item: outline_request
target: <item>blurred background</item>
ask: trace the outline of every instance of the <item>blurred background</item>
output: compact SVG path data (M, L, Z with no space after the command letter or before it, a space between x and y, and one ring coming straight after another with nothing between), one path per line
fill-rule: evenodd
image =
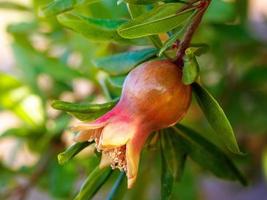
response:
M121 45L108 41L100 42L89 40L79 34L66 29L58 23L56 17L42 17L40 7L47 4L48 0L20 0L4 1L0 0L0 164L0 199L26 199L33 200L70 199L74 197L86 176L98 164L98 158L94 156L88 156L90 149L84 151L66 165L59 165L57 161L57 154L63 151L68 146L72 144L72 134L67 128L78 120L65 113L55 110L51 107L51 101L57 99L74 102L83 102L102 103L107 100L106 89L103 82L102 72L94 66L91 60L97 57L139 48L138 46ZM238 183L219 180L190 161L186 165L186 169L181 181L175 185L174 194L174 199L187 200L248 200L267 199L267 41L267 0L213 0L195 37L193 42L206 43L210 46L209 52L198 58L200 65L202 82L217 99L224 109L234 129L241 148L245 155L243 159L236 159L238 165L245 174L249 181L249 186L243 187ZM160 167L156 150L152 154L145 151L141 163L140 177L137 186L126 193L125 199L156 199L160 197L159 193ZM125 4L117 5L116 0L104 0L100 2L75 9L80 13L98 18L129 18ZM211 129L194 101L184 121L204 134L210 136ZM115 179L111 177L94 199L103 199L111 187ZM112 98L118 96L120 92L109 87Z

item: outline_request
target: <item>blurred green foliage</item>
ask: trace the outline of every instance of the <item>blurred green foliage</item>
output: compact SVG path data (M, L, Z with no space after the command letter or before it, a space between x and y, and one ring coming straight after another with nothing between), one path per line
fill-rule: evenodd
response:
M188 68L187 79L191 83L199 79L224 108L224 114L220 109L204 110L211 104L217 106L217 102L198 86L200 101L210 104L203 108L209 122L216 121L218 115L222 117L214 127L215 132L224 138L224 143L219 139L199 110L195 100L183 123L198 130L198 133L181 125L162 132L172 132L167 136L159 132L161 140L152 146L148 143L143 153L138 180L135 188L126 191L125 176L107 168L102 171L98 169L99 157L97 152L87 152L89 143L70 146L65 139L72 134L67 131L73 120L68 113L81 120L92 120L111 109L119 97L125 75L137 65L162 53L161 57L172 57L175 50L171 45L180 38L188 17L192 17L192 10L176 15L177 8L183 5L174 3L185 1L166 0L164 5L155 0L141 1L124 0L119 3L115 0L76 1L72 0L59 1L33 0L30 5L26 6L6 1L0 2L0 8L31 17L22 17L21 22L9 25L6 30L12 38L12 49L16 65L8 72L0 72L0 114L9 111L19 119L19 123L0 133L0 142L11 139L17 142L14 152L9 153L13 163L17 161L23 145L38 159L34 164L14 168L2 159L0 161L0 198L5 199L17 196L26 198L32 186L46 192L53 199L89 199L100 189L97 194L100 198L115 199L161 199L199 199L197 183L200 174L206 173L205 169L222 178L236 179L245 184L244 179L234 164L233 158L245 173L254 167L253 155L262 154L250 147L258 143L257 135L266 135L267 125L267 49L266 42L257 36L256 31L249 27L247 11L247 1L231 1L213 0L193 41L194 45L205 43L204 48L209 47L209 51L202 55L193 48L191 54L187 57L188 65L196 68ZM79 90L75 85L80 79L93 87L86 96L77 94ZM248 154L244 157L232 154L224 146L237 153L238 151L231 125L240 142L241 151ZM148 191L159 187L162 179L162 196L157 193L153 196ZM264 141L265 153L262 157L263 162L262 166L266 174L266 145ZM57 155L61 152L61 164L67 162L64 166L57 162ZM104 97L107 103L98 104L97 100ZM26 181L25 185L18 182L21 178ZM82 150L83 155L73 157ZM51 106L61 111L51 111ZM85 180L85 184L80 188L80 182ZM258 174L246 174L251 178ZM225 112L231 124L225 119ZM67 97L71 93L71 103ZM189 158L190 165L184 163ZM127 7L125 2L132 3ZM250 142L250 137L256 138ZM201 166L200 170L195 163Z

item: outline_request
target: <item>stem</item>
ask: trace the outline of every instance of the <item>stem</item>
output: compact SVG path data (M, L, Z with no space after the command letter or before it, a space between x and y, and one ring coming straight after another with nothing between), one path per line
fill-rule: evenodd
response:
M52 157L51 152L49 152L43 156L39 161L36 166L36 171L33 172L33 173L26 184L22 185L18 185L9 189L3 194L2 198L5 199L10 199L25 200L27 197L28 192L31 190L32 186L33 186L37 183L39 179L43 174L47 168L48 164Z
M211 1L212 0L201 0L199 6L198 11L195 17L192 21L192 22L188 27L184 35L184 36L179 45L179 48L177 52L177 55L175 63L179 66L183 66L183 58L185 54L185 51L189 46L191 42L192 38L200 23L206 10L208 7Z

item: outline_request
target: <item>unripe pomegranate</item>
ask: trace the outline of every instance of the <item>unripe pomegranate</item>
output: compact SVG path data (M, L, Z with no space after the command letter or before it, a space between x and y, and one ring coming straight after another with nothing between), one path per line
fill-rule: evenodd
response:
M151 61L141 64L129 73L124 83L121 98L117 105L110 111L101 117L92 122L77 125L73 130L80 131L76 137L76 141L95 141L97 150L102 151L102 158L100 164L101 167L109 163L114 168L118 168L126 172L128 180L128 188L132 187L137 175L139 159L142 148L146 140L151 132L174 125L182 118L188 109L191 101L191 87L182 83L182 70L170 61L166 60Z

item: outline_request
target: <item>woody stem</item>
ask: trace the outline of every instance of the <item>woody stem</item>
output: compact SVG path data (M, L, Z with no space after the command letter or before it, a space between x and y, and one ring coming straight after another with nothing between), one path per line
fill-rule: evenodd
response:
M201 0L199 5L197 14L196 15L190 24L187 28L183 38L180 43L179 45L179 49L178 49L176 58L175 63L179 66L183 66L183 58L185 54L185 51L189 46L191 42L192 38L198 27L202 19L204 14L208 7L211 1L212 0Z

